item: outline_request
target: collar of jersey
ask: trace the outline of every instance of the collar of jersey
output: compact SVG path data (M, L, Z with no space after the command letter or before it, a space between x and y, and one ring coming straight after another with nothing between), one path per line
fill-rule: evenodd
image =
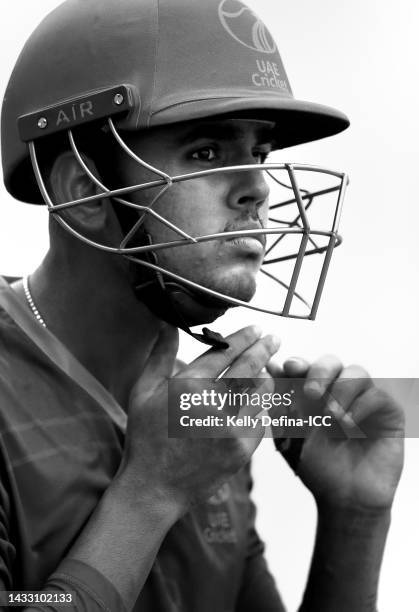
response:
M82 388L93 398L123 432L126 432L127 416L115 399L106 389L70 352L50 331L39 324L25 304L21 301L16 293L0 275L0 305L14 322L30 339L53 363Z

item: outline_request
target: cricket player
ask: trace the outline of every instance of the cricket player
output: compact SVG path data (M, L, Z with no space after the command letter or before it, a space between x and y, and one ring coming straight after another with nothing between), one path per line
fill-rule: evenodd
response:
M273 393L277 376L304 378L307 401L317 405L329 390L335 399L323 409L342 422L347 419L376 435L360 438L329 438L321 428L297 444L277 439L277 446L317 501L319 530L300 612L369 612L375 610L380 566L389 525L391 508L403 463L403 416L395 401L375 388L364 369L327 357L316 362L288 361L280 368L272 360L281 343L251 325L224 338L213 330L191 331L191 326L211 324L229 308L251 302L268 243L269 192L264 163L273 150L337 134L348 126L347 116L334 109L294 98L277 46L265 25L239 0L67 0L45 18L29 39L17 61L3 100L1 133L4 182L11 195L24 202L47 205L50 213L50 249L44 261L28 278L0 284L0 588L4 606L13 604L27 610L59 610L64 603L74 611L203 612L283 612L284 606L264 558L264 547L256 532L248 464L264 433L262 425L250 437L176 438L168 437L168 379L181 378L185 394L201 391L201 379L249 379L255 390ZM208 345L207 351L189 365L176 362L179 328ZM300 233L306 246L310 232L293 225L289 231ZM286 168L297 195L292 166ZM328 255L338 238L331 232ZM272 466L272 487L278 486L274 475L279 466Z

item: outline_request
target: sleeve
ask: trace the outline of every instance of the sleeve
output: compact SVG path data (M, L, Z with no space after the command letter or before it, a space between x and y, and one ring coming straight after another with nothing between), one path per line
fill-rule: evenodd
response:
M58 567L38 592L48 595L53 594L65 595L72 594L74 603L64 607L62 603L42 603L19 609L30 611L43 611L47 609L52 612L65 610L69 612L127 612L121 597L115 588L106 577L93 568L81 562L68 558L64 558ZM15 568L16 548L14 544L13 519L13 505L9 491L7 472L2 446L0 440L0 610L5 609L7 604L7 596L5 592L12 591L17 591L16 584L18 580ZM26 587L23 591L29 591ZM54 601L59 598L53 597Z
M48 604L47 609L52 612L60 612L64 609L68 612L127 612L120 595L111 583L98 571L82 562L70 559L64 559L57 570L50 576L42 592L48 594L61 594L66 595L71 594L73 599L71 605L67 606ZM26 607L25 612L45 611L45 603L44 605Z
M15 549L9 538L9 533L10 527L9 523L10 509L10 502L8 494L0 477L0 590L11 590L13 582L12 572L11 568L12 568L16 553ZM0 470L0 475L1 477L1 468Z
M70 559L63 559L58 568L49 578L41 592L47 594L71 594L74 603L64 608L67 612L127 612L121 597L115 588L103 575L93 568L81 562ZM10 540L10 527L9 522L10 518L10 500L1 478L0 479L0 592L13 591L13 564L16 554L15 548ZM44 602L42 605L23 608L28 611L38 611L47 609L51 611L61 612L63 608L62 604L48 603L47 607ZM0 604L5 604L2 594Z
M256 508L250 497L250 493L253 484L250 474L250 466L247 470L247 485L249 493L248 541L246 562L239 595L236 606L235 612L287 612L278 591L274 580L268 568L264 555L265 547L258 534L255 526L256 512Z

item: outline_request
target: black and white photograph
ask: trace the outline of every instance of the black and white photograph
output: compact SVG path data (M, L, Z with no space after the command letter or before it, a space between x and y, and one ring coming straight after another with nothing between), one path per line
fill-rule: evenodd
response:
M419 497L419 323L417 164L419 160L418 7L414 2L269 0L23 0L3 7L0 46L1 135L0 234L0 610L99 612L389 612L416 610Z

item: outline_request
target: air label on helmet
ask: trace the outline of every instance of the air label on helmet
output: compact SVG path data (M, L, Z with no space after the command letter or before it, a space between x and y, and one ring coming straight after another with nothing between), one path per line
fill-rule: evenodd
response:
M26 142L35 140L39 138L73 128L80 125L129 111L134 103L132 90L127 86L123 85L98 92L94 92L57 104L27 115L21 116L18 120L18 127L21 139Z

